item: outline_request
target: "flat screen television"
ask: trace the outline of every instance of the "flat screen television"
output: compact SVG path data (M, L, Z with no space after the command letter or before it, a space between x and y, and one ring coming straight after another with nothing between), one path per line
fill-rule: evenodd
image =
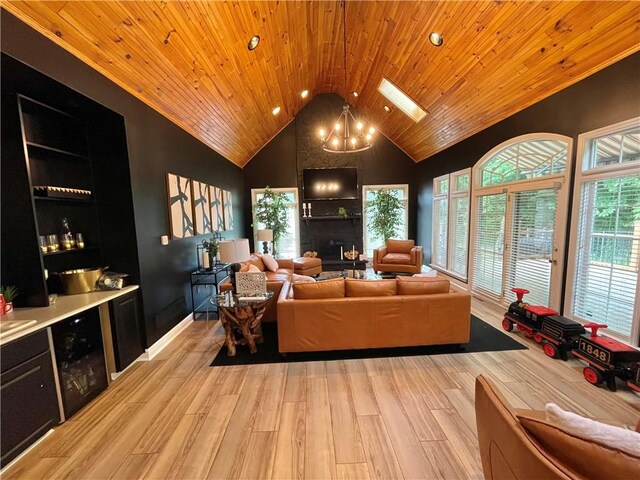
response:
M307 169L303 169L303 191L305 200L359 199L357 168L353 167L344 167L342 168L329 168Z

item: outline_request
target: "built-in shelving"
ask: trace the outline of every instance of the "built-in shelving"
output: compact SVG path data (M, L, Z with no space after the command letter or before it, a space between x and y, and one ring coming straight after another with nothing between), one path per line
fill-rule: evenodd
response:
M93 204L93 199L89 198L86 199L82 198L72 198L70 197L68 198L48 197L36 196L32 197L37 201L54 202L73 203L86 204Z
M26 145L30 148L42 150L49 152L56 153L54 154L59 154L77 159L88 160L87 156L76 153L58 148L50 146L29 141L25 141Z
M64 250L63 249L53 252L49 252L43 253L43 256L50 256L66 254L76 253L88 251L92 251L98 250L99 247L93 246L87 246L89 247L80 248L76 248Z

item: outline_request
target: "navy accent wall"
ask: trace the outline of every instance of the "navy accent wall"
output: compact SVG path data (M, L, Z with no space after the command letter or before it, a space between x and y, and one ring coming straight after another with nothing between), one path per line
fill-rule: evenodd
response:
M543 132L561 134L574 138L573 167L575 164L578 135L640 115L640 54L636 53L561 91L419 163L417 169L418 200L417 217L417 243L424 246L425 263L429 264L431 257L432 214L432 184L435 177L466 168L473 167L480 158L497 145L512 138L525 134Z
M243 235L245 207L243 193L243 174L242 170L109 80L2 9L1 14L1 47L2 51L72 89L77 91L123 116L125 121L139 261L147 346L151 345L187 315L190 309L189 273L196 268L196 244L206 237L202 236L173 241L166 247L160 245L160 236L169 233L165 174L170 172L218 186L233 192L236 230L225 234L225 238L235 238Z

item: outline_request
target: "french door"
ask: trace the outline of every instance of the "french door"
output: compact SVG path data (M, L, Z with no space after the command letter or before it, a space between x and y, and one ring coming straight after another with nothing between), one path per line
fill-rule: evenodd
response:
M515 300L515 296L510 290L515 287L525 288L531 292L525 297L529 303L548 306L559 309L563 257L557 253L563 251L565 231L566 208L562 212L558 206L560 182L536 182L532 184L515 185L475 197L474 233L472 256L472 291L492 297L504 305Z

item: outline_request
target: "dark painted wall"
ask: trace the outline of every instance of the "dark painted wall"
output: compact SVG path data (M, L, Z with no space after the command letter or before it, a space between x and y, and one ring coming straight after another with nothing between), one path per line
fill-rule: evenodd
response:
M235 199L234 209L237 231L227 232L226 238L242 237L244 222L243 182L242 170L116 85L3 10L1 14L1 47L2 51L118 113L125 118L139 258L147 343L151 345L188 314L190 307L189 273L196 267L196 246L204 237L173 241L166 248L160 245L160 236L169 232L165 175L170 172L219 186L232 191Z
M344 100L340 96L333 94L318 94L299 112L295 119L261 150L244 168L246 193L245 202L250 206L250 189L253 188L298 186L301 205L304 200L302 186L302 170L306 168L349 167L358 167L358 185L391 184L409 184L410 193L409 206L409 238L415 238L415 228L416 189L415 178L416 165L411 158L380 133L376 133L375 144L371 149L364 152L345 154L332 154L322 150L318 133L321 126L328 127L333 124L341 111ZM342 205L351 213L362 213L362 199L352 200L313 201L313 215L337 214L337 208ZM301 222L302 251L312 246L304 243L306 238L314 232L306 232L310 227ZM247 212L245 228L249 235L251 231L251 218Z
M561 134L574 138L573 161L574 166L579 134L619 122L640 115L640 54L634 54L554 95L419 163L417 169L418 204L417 213L417 242L425 247L425 263L429 263L431 256L432 209L432 182L435 177L469 167L473 167L478 160L495 146L514 137L531 133L544 132Z

